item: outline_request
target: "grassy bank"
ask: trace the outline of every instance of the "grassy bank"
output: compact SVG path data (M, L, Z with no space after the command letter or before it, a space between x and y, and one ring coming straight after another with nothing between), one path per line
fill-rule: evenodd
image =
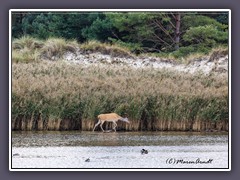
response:
M150 69L132 69L127 67L105 66L93 66L85 67L74 64L69 64L62 62L51 62L47 61L38 63L13 63L12 68L12 130L92 130L98 114L110 112L115 112L121 115L127 113L132 124L127 125L119 122L118 130L183 130L181 131L193 130L197 131L214 129L219 130L228 130L228 84L226 76L214 76L194 75ZM110 128L111 124L105 124L105 128Z
M91 41L80 44L75 40L68 40L60 38L50 38L46 40L41 40L28 36L24 36L18 39L14 39L12 43L12 61L19 63L27 63L36 62L43 59L50 60L61 60L64 53L67 52L71 52L76 53L77 50L79 50L83 53L94 53L98 52L98 53L110 55L113 57L119 57L132 58L137 56L136 54L132 53L128 47L122 45L116 44L101 43L97 41ZM187 53L182 53L177 51L172 53L163 53L165 52L157 53L147 53L139 54L138 56L157 57L165 59L170 59L177 62L182 63L189 63L192 59L197 59L204 56L214 56L217 54L224 55L228 54L228 47L220 46L209 51L209 53L201 53L197 52Z
M22 63L27 63L36 62L43 59L52 60L61 60L64 53L67 52L71 52L75 53L79 48L83 53L98 52L102 54L106 54L117 57L131 57L135 56L125 47L122 47L118 45L109 44L105 43L101 43L97 41L91 41L80 44L74 40L67 40L60 38L50 38L46 40L42 40L36 39L28 36L24 36L18 39L14 39L12 43L12 58L13 62Z

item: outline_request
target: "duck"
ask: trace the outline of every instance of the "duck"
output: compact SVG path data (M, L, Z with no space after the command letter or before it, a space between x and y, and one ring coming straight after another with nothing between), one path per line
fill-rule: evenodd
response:
M148 150L142 149L141 152L141 154L148 154Z
M86 162L90 162L90 158L89 158L84 161Z
M12 155L13 157L18 156L20 156L20 154L18 153L16 153Z

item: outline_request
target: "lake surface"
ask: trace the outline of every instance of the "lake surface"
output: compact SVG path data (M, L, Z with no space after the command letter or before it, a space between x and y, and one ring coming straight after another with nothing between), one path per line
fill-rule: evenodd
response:
M195 132L119 132L115 133L89 132L72 131L28 132L12 132L12 169L23 168L29 169L36 168L46 169L69 168L79 169L92 168L165 168L169 169L174 168L224 168L228 169L228 133L224 132L216 132L218 133L208 132L203 133ZM148 154L141 154L142 149L148 150ZM89 158L89 162L84 161Z

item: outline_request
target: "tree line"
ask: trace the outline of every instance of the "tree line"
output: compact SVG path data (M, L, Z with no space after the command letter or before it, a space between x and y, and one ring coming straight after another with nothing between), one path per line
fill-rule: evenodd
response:
M47 39L51 37L55 37L67 39L76 39L79 43L94 40L106 43L114 43L126 47L134 53L172 53L180 57L196 52L204 53L208 53L212 48L220 46L227 46L228 42L228 12L33 12L12 12L12 38L19 38L23 36L29 36L40 39Z

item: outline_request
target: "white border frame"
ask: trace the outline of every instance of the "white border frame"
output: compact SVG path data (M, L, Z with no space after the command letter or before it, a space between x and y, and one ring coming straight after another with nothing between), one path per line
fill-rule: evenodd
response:
M231 171L231 59L231 10L229 9L10 9L9 12L9 171ZM229 30L229 55L228 74L229 88L228 86L229 104L229 132L228 147L229 147L228 151L229 163L228 161L229 169L216 169L212 168L206 169L180 169L182 168L176 169L139 169L110 169L104 168L100 169L72 169L68 168L64 169L57 169L59 168L53 169L30 169L26 168L22 169L16 169L12 168L12 145L11 138L12 140L11 133L12 132L11 125L11 104L12 90L11 86L12 70L12 47L11 49L12 43L12 23L11 18L12 12L23 12L21 11L32 12L50 12L48 11L57 12L161 12L177 12L175 11L182 12L195 12L193 11L202 12L221 12L226 11L229 15L229 22L228 26Z

